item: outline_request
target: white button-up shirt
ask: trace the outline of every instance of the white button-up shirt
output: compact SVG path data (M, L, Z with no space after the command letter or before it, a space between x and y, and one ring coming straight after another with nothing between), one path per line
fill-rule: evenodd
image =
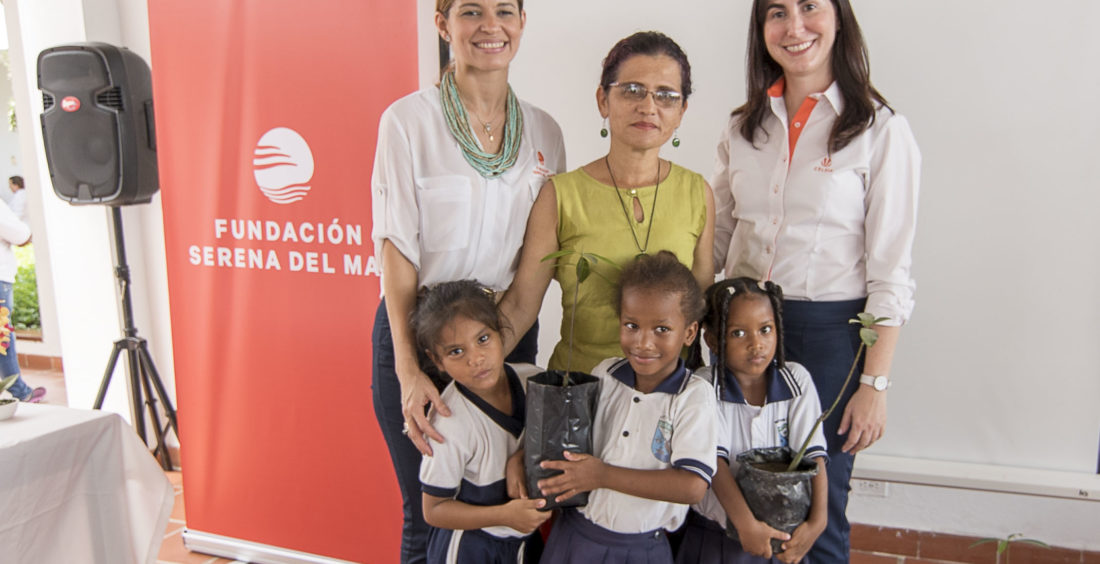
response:
M515 165L497 178L484 178L467 163L444 118L437 86L408 95L392 104L381 116L372 181L372 238L378 263L382 264L382 241L388 239L418 270L420 286L461 279L474 279L495 290L506 289L514 276L530 210L539 191L550 176L565 170L565 153L560 127L546 112L520 101L524 124L520 149Z
M711 182L716 202L715 266L729 277L745 276L771 280L782 286L786 298L799 300L832 301L867 298L866 312L891 319L886 325L903 325L913 312L915 283L911 274L911 250L915 231L920 162L919 151L906 119L885 108L878 109L873 125L835 154L828 151L829 134L844 105L839 88L834 82L824 93L814 95L819 99L800 131L793 154L788 150L789 125L783 94L771 97L771 112L765 119L754 148L740 133L740 116L731 117L718 148L716 170Z
M709 484L715 471L718 424L714 389L705 378L691 373L680 363L677 370L648 394L635 390L636 376L630 364L620 357L602 361L591 373L600 379L600 393L594 431L594 454L606 464L642 470L677 468L692 472ZM688 505L646 499L600 487L590 493L588 504L579 510L588 520L606 529L622 533L640 533L662 529L677 530L686 518Z

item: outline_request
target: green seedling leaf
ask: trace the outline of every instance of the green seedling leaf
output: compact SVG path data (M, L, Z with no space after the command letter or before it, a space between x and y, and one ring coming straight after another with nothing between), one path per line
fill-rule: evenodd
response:
M582 253L583 256L590 259L594 263L602 261L612 266L617 269L621 270L621 266L614 261L608 258L598 254L594 253Z
M575 251L568 249L564 249L548 254L541 259L540 262L545 262L558 259L559 258L573 254Z
M14 374L0 380L0 394L7 390L13 385L19 377L19 374Z
M860 340L869 348L874 346L878 338L878 333L873 329L864 327L859 330Z
M586 280L591 271L591 264L587 258L582 254L579 258L576 267L577 284L581 284Z
M967 547L971 549L981 545L995 542L999 542L999 539L995 538L984 538L971 544Z

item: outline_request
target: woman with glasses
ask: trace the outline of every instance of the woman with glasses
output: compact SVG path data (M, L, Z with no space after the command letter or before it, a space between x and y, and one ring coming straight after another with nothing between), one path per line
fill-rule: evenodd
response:
M841 405L824 424L829 456L827 525L806 557L812 562L848 562L849 526L845 514L854 454L880 439L885 425L888 376L900 329L912 313L915 284L910 272L911 249L915 232L920 154L907 121L892 110L870 81L866 47L849 0L755 0L748 34L747 103L734 111L718 148L717 171L712 180L718 205L715 248L716 264L728 278L744 276L775 281L784 288L784 339L787 358L808 368L825 408L841 396ZM860 377L841 390L859 344L858 327L848 321L862 311L887 319L876 327L880 339L867 353ZM744 549L762 556L770 555L767 539L757 535ZM760 531L758 524L748 522L744 529Z
M551 278L557 278L562 290L563 313L561 338L548 364L549 369L589 371L602 360L623 354L619 344L619 320L614 301L618 270L601 261L594 267L597 274L578 287L575 268L555 268L553 262L540 262L545 255L562 249L593 253L625 266L636 256L670 249L690 269L703 289L713 281L713 196L703 177L660 158L660 149L671 139L674 147L680 144L675 135L685 111L691 90L690 66L685 54L675 42L659 32L640 32L619 41L605 58L596 100L604 124L600 134L611 141L608 154L572 172L556 176L543 187L531 213L516 279L500 304L503 312L519 332L534 323ZM566 256L559 261L570 265L576 261ZM572 305L577 294L575 315Z
M441 442L445 440L429 423L425 413L428 407L447 417L451 410L440 400L439 382L427 375L428 361L416 348L408 316L415 306L418 288L452 280L475 279L488 288L503 291L512 281L529 213L541 186L550 176L565 169L565 154L560 128L548 114L517 99L508 83L509 65L516 54L525 25L524 0L437 0L434 20L440 36L450 44L453 60L443 73L439 84L396 100L381 116L372 181L373 241L382 266L383 301L377 310L373 335L373 405L398 478L404 509L401 563L425 561L428 528L423 519L419 475L421 454L432 454L425 435ZM538 331L531 330L521 341L508 361L534 363Z

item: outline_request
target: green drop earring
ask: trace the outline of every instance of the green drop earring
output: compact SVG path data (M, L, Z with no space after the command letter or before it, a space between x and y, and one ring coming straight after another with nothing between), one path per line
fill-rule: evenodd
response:
M607 138L609 134L609 132L607 128L607 117L603 118L603 124L600 133L601 138Z
M678 130L679 129L675 130L673 138L671 143L674 148L679 147L681 143L679 138L678 135Z

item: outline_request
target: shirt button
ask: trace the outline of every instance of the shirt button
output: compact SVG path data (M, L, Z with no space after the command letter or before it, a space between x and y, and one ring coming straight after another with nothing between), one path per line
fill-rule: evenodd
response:
M772 250L772 249L769 245L765 250L766 254L771 254Z
M796 128L800 128L802 124L800 123L802 122L795 122L795 124L794 124Z
M777 218L773 218L772 222L773 224L774 225L778 223L778 222Z
M639 397L634 397L633 400L634 403L639 403L641 401Z
M623 431L622 436L625 437L629 437L629 431Z
M780 187L779 185L775 185L773 191L775 193L779 193L780 189Z

